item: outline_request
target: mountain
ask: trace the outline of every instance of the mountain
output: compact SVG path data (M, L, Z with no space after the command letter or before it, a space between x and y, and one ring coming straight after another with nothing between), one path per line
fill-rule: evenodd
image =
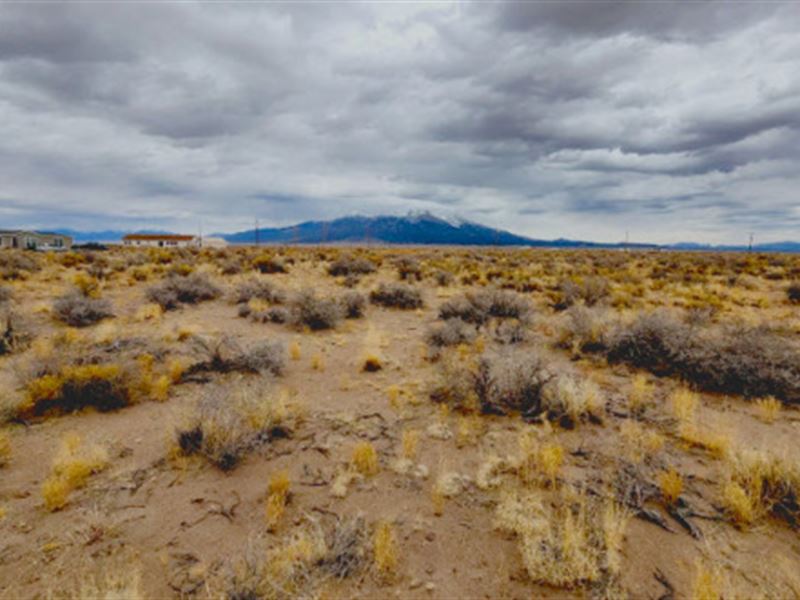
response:
M532 239L467 221L449 221L427 213L411 213L405 216L380 216L374 217L352 216L326 221L310 221L284 228L258 228L258 243L382 243L389 244L530 246L567 247L604 247L605 245L588 242L560 239L551 241ZM249 230L231 234L214 234L232 243L251 244L256 242L256 230Z

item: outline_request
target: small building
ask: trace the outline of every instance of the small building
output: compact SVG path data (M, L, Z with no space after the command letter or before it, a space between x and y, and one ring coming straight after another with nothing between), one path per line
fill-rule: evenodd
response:
M170 248L179 247L200 246L200 240L199 236L175 234L128 234L123 237L123 243L125 246L144 247L168 247Z
M73 240L71 236L50 232L18 230L0 230L0 248L4 249L9 248L14 248L45 251L63 251L68 250L72 247Z
M228 243L225 239L218 237L203 237L200 242L200 246L207 248L223 248L227 247Z

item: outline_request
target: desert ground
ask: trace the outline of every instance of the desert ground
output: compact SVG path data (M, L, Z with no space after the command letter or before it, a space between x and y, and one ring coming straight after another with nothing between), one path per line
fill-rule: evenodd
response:
M0 264L0 598L697 598L800 598L800 412L800 256L629 251L322 246L207 249L110 249L48 254L2 251Z

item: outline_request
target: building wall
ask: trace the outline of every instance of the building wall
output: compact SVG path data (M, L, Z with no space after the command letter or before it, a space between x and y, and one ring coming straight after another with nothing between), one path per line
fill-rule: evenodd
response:
M42 234L34 232L29 232L22 231L18 232L0 234L0 247L5 248L36 249L44 250L57 249L69 249L72 245L72 240L69 236L65 236L54 234Z
M143 247L159 247L172 248L185 247L197 245L195 240L186 241L164 240L123 240L124 246Z

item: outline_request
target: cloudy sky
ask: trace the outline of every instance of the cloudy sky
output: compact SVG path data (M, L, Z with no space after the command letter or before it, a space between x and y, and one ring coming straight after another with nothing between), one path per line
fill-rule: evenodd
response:
M800 6L795 2L591 2L428 3L265 2L205 3L109 2L0 4L0 226L195 230L234 231L250 227L256 215L264 226L353 214L396 214L418 209L465 218L530 236L619 241L628 229L633 241L745 242L751 230L759 241L800 239Z

